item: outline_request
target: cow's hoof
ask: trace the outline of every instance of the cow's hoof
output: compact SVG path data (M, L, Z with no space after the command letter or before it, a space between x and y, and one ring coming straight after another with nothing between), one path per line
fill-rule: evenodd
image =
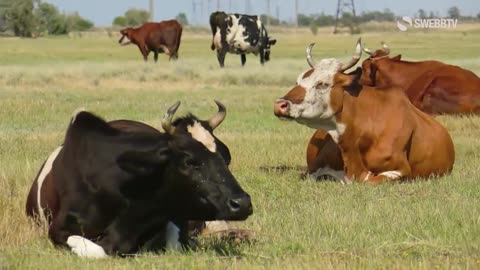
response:
M81 236L73 235L74 236L69 236L67 240L67 244L71 249L74 253L81 257L94 258L102 258L107 257L107 255L102 247L96 244L90 240L82 237Z

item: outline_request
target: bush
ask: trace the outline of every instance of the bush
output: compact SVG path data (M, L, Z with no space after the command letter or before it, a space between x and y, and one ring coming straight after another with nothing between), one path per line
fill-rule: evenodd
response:
M316 20L312 20L310 24L310 28L309 26L311 32L312 32L313 35L317 35L318 31L318 27L315 21Z
M81 17L78 13L74 12L76 13L69 14L65 16L65 20L68 32L73 31L84 31L89 29L93 27L93 23L90 21Z
M119 16L115 17L112 23L116 26L123 26L121 27L130 26L128 27L138 26L148 21L149 21L150 15L148 11L140 9L130 9L125 12L124 16Z
M16 36L31 37L35 27L35 19L33 13L34 4L33 0L1 0L0 4L1 10L1 15L4 20L6 25L6 29L13 31Z
M185 13L182 12L178 14L175 18L181 25L185 26L189 25L187 17Z
M60 14L57 8L53 5L49 3L40 3L34 13L37 20L37 32L47 32L54 35L62 34L66 34L68 32L66 24L64 15Z
M49 3L43 3L39 0L0 0L0 21L3 21L3 25L2 30L6 31L10 30L17 36L27 37L38 36L39 33L46 33L56 35L61 34L65 34L71 31L84 31L93 27L93 23L90 21L81 17L78 13L69 14L67 15L61 14L55 6Z

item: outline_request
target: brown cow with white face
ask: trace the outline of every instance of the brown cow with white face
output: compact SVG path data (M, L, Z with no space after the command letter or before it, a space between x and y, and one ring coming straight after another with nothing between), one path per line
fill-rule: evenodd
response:
M361 57L361 45L359 40L356 47L356 52L349 64L342 64L336 59L323 59L317 63L312 59L311 53L312 43L307 50L307 60L312 68L300 75L297 80L297 85L275 103L274 113L278 117L289 119L310 127L327 131L339 146L344 163L345 175L345 182L356 181L375 183L403 179L444 175L452 171L454 160L454 149L452 140L446 129L432 118L412 105L401 89L389 88L380 89L358 84L361 73L359 69L349 75L343 72L355 65Z

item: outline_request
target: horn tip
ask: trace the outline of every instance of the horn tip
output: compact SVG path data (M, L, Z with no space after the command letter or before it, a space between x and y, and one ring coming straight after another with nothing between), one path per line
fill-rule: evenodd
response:
M226 111L226 109L225 105L220 102L221 101L215 100L214 101L217 105L220 111Z

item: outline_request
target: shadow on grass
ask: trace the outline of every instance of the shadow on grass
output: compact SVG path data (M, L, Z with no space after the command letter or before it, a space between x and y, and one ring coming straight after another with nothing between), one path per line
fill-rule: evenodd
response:
M322 182L333 182L338 181L338 180L331 176L327 175L323 175L315 178L308 174L307 167L305 166L294 166L280 165L278 166L261 166L260 165L259 170L266 173L283 173L292 171L294 172L298 172L299 174L298 175L300 180L312 180Z

